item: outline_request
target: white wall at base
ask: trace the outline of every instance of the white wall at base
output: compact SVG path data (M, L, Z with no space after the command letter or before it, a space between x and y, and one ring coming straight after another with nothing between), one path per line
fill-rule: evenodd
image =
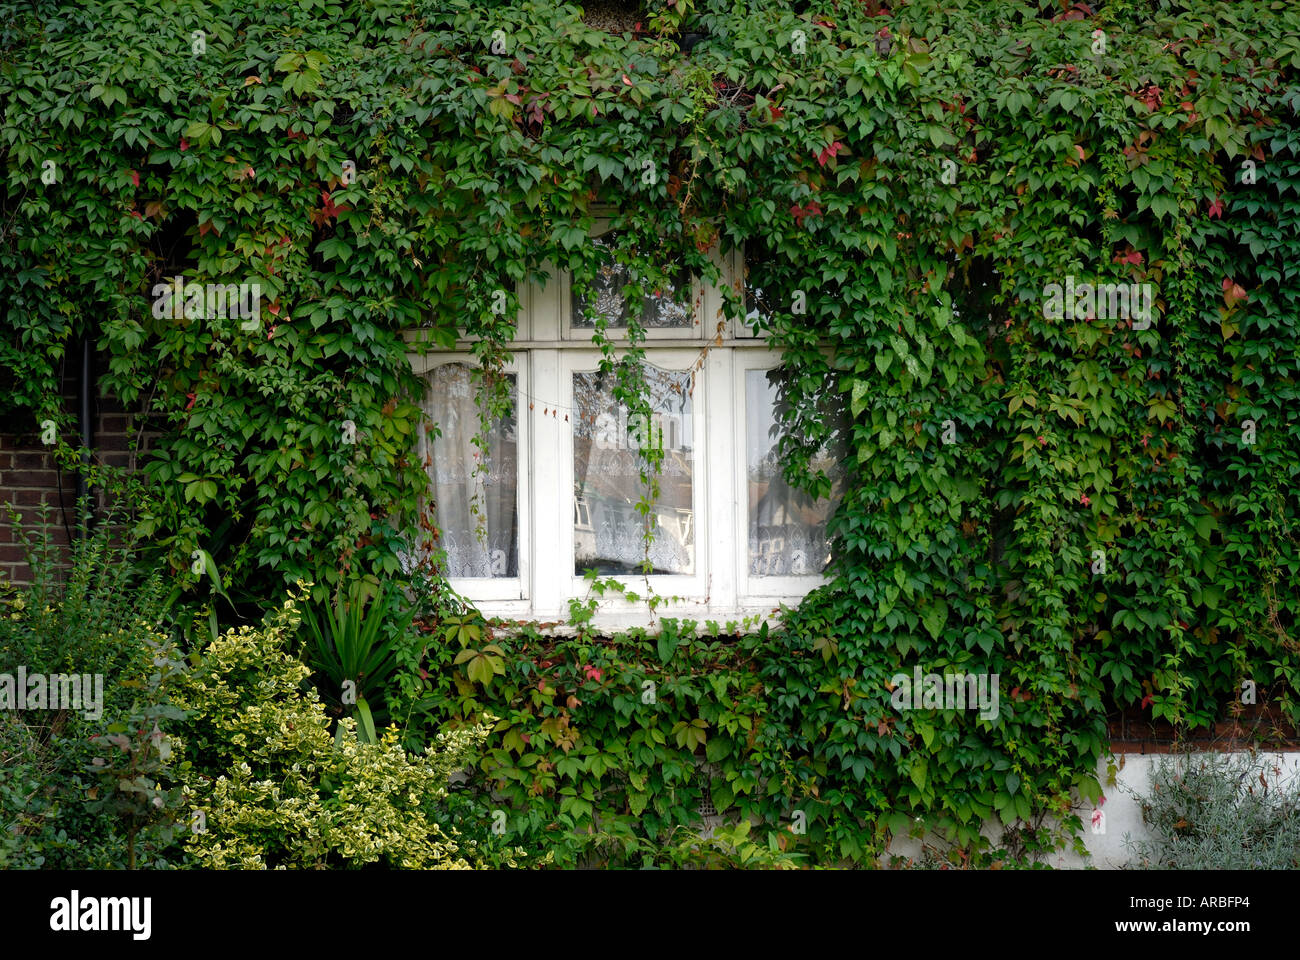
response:
M1105 801L1099 808L1105 814L1102 832L1094 832L1091 825L1093 806L1075 809L1085 824L1082 838L1091 857L1084 859L1068 848L1045 859L1046 864L1059 869L1120 869L1133 858L1125 843L1126 835L1134 840L1150 840L1150 834L1143 822L1138 797L1150 794L1150 775L1156 763L1163 759L1174 759L1172 754L1120 754L1115 757L1116 765L1122 764L1116 772L1114 785L1107 784L1107 762L1101 761L1098 773L1099 781L1103 784ZM919 859L922 852L922 842L910 837L895 838L882 862L886 867L891 856ZM1280 768L1284 779L1300 776L1300 752L1262 753L1261 758L1269 758ZM992 825L984 830L984 835L995 840L1001 833L1000 826Z

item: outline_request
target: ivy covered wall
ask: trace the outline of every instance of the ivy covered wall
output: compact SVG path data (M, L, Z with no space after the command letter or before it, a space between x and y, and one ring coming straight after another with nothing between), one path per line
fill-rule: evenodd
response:
M815 395L831 372L852 409L848 491L835 519L834 581L785 618L784 627L738 646L632 637L593 679L589 636L552 658L512 648L511 677L468 678L449 660L429 690L455 716L494 704L546 733L500 744L484 770L535 799L527 829L581 825L594 808L629 816L642 793L668 823L702 794L683 758L697 752L728 766L714 799L781 825L798 806L821 853L852 856L917 816L968 841L985 817L1028 823L1096 795L1106 709L1135 704L1171 721L1211 724L1249 688L1295 712L1300 444L1297 386L1300 12L1286 2L741 2L698 0L657 11L637 37L593 31L571 3L178 1L173 3L0 4L0 311L0 403L15 432L68 421L58 396L61 358L85 335L111 358L103 382L131 409L142 405L165 428L143 470L154 486L140 528L186 580L194 550L206 550L242 596L261 596L299 577L336 583L343 571L398 572L397 554L421 528L420 385L406 358L413 332L434 345L475 334L487 395L497 404L519 305L514 290L552 264L589 280L598 263L588 236L597 208L615 207L621 250L648 291L678 263L715 280L709 248L744 246L751 285L763 289L772 337L801 372L790 416L789 476L816 492L826 483L804 468L828 432ZM891 678L916 668L1001 675L1002 715L890 708ZM650 667L687 685L646 720L631 701L584 726L566 699L528 699L539 668L576 690L628 690ZM158 288L182 273L186 282L262 285L255 317L176 316L155 309ZM684 29L705 35L687 53L672 36ZM618 768L635 747L637 782Z

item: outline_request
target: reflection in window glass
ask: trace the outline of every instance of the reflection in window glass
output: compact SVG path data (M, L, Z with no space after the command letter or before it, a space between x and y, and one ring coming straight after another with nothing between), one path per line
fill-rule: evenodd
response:
M775 311L769 295L765 293L763 289L749 284L747 275L744 289L745 297L745 323L752 328L760 330L766 327L769 319Z
M456 578L510 578L518 576L518 475L516 418L513 411L493 425L489 433L485 470L475 471L483 452L472 442L480 423L480 410L470 367L459 362L436 367L430 375L427 412L441 434L431 439L431 464L429 468L441 545L446 553L446 576ZM514 374L507 375L513 389L517 386Z
M743 270L743 283L745 311L745 323L756 330L767 329L775 310L772 293L756 285L751 275L751 268L760 262L761 253L751 245L746 245Z
M778 445L782 426L777 414L784 401L783 371L750 369L745 373L749 536L749 574L754 577L815 575L821 573L831 559L826 526L842 492L842 477L835 443L827 444L812 461L812 469L825 471L833 483L831 498L816 501L784 480Z
M664 457L659 476L660 492L650 514L654 537L648 556L654 574L693 574L695 570L693 491L693 439L691 374L646 367L653 422L629 433L627 409L613 399L614 374L574 373L574 572L579 576L593 567L602 575L639 573L646 554L643 533L646 521L635 507L648 492L641 478L644 462L639 451L642 443L662 444Z
M605 316L611 328L626 328L633 306L623 294L623 289L631 280L629 267L615 262L612 252L614 233L610 232L590 241L602 250L604 262L591 283L590 297L580 297L575 290L572 299L572 326L582 328L594 328L596 316ZM641 309L641 323L648 328L692 328L693 321L690 304L691 291L687 272L683 269L677 273L676 282L667 290L652 291L643 298Z

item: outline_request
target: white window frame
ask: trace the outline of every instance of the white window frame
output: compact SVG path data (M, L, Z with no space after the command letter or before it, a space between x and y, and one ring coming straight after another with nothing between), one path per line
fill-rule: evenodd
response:
M693 327L646 330L645 362L664 369L694 369L692 497L695 529L695 574L606 575L642 598L634 604L612 591L599 598L593 625L602 630L651 625L659 616L715 621L722 625L755 615L767 617L781 604L794 604L828 579L822 574L768 577L749 575L746 371L780 367L783 354L739 321L721 326L721 292L692 275ZM519 578L450 579L449 584L489 616L548 622L567 619L570 601L588 598L590 584L574 571L573 436L565 417L572 412L572 374L598 370L601 352L591 345L592 329L571 327L572 289L569 273L548 264L545 283L521 283L518 331L506 369L517 376ZM474 338L461 337L456 350L410 355L416 374L425 375L441 363L476 363L469 350ZM716 247L709 254L722 270L720 280L744 295L743 251L720 253ZM626 327L606 330L617 359L627 355ZM681 598L651 611L645 601L647 581L655 596ZM597 236L608 228L609 220L601 220L594 231ZM421 458L427 453L427 436L421 431Z
M516 496L518 577L466 578L448 578L449 585L458 593L476 604L500 614L527 613L531 605L529 588L531 581L531 517L532 497L529 490L533 473L531 445L532 418L527 415L527 397L529 393L528 365L512 361L503 365L504 372L515 374L516 382ZM425 404L428 399L427 377L436 367L459 363L472 369L477 366L477 359L467 351L430 353L415 360L415 372L426 379ZM421 429L419 451L421 465L432 455L431 441L427 432Z

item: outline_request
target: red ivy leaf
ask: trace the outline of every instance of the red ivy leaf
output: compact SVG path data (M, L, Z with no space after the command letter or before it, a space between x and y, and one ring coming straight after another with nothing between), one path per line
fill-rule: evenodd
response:
M834 158L839 151L845 147L840 141L835 141L818 153L817 157L818 165L824 167L830 158Z
M794 205L790 208L790 212L794 218L797 226L802 227L804 218L809 216L820 215L823 211L817 201L811 201L806 206Z

